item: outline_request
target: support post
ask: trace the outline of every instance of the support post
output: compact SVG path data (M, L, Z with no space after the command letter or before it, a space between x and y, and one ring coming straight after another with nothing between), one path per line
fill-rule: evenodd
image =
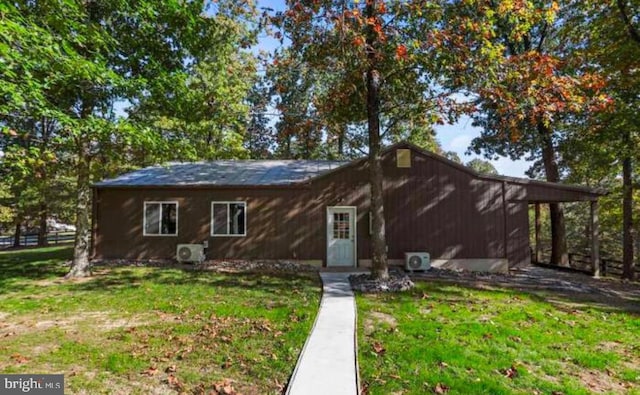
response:
M597 200L591 202L590 210L591 224L591 261L593 269L593 277L598 278L600 275L600 262L599 239L599 227L598 208L598 204Z
M540 203L535 203L535 259L536 263L541 263L543 259L542 254L542 248L540 239L541 235L541 220L540 207Z

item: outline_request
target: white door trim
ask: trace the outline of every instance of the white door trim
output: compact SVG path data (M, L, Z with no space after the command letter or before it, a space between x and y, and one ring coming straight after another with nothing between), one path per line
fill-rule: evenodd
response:
M357 267L357 206L327 206L326 209L325 227L326 245L326 267ZM352 210L353 213L351 221L351 230L353 233L353 261L352 265L348 266L344 265L330 265L329 259L330 253L329 251L330 247L330 231L329 227L330 211L333 209L347 209Z

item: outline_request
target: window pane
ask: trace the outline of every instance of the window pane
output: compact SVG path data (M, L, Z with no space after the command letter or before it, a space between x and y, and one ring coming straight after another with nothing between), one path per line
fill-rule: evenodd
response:
M216 235L227 235L228 233L227 227L228 211L228 204L213 204L213 233Z
M161 234L177 234L177 205L174 203L162 203L162 219Z
M159 234L160 214L160 205L151 203L151 204L146 203L145 206L145 225L144 223L145 234Z
M230 213L229 218L229 227L230 231L229 234L236 235L245 235L245 203L230 203L229 206Z
M334 213L333 230L333 235L334 239L348 239L350 232L349 226L350 228L349 213Z

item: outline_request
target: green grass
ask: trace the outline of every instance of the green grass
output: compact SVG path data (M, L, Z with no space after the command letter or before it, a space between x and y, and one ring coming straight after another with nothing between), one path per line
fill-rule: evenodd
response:
M508 290L482 290L436 282L418 282L415 289L405 294L357 295L360 378L369 394L413 394L436 393L463 394L588 394L593 392L640 394L640 317L634 313L601 309L587 303L576 305L574 301L558 302L558 295L532 294Z
M171 391L208 392L225 380L243 394L279 393L291 373L315 317L320 296L319 279L313 275L255 274L225 274L162 268L123 267L97 270L92 278L72 281L61 280L67 269L63 262L71 256L70 248L48 248L0 253L0 373L64 373L68 393L146 393Z

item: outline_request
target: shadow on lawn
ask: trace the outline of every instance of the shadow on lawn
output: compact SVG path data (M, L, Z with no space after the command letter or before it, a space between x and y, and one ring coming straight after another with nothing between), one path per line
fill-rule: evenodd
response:
M22 287L18 284L23 281L42 280L64 276L70 268L64 263L72 257L72 247L52 247L50 248L28 249L12 251L7 251L0 253L0 293L8 292Z
M195 284L206 285L219 288L259 288L263 290L283 290L283 283L293 286L312 285L319 285L319 279L316 273L256 272L221 273L205 270L199 270L191 268L182 268L158 267L150 268L142 273L131 268L115 268L111 267L95 271L94 276L87 280L73 285L77 290L102 290L110 288L114 288L135 286L143 282L166 285L191 285Z
M458 287L473 290L487 291L507 295L514 295L518 292L522 292L533 301L549 303L559 310L570 311L577 309L593 308L606 312L624 312L640 316L640 285L634 290L617 290L598 289L591 287L568 287L546 286L542 283L529 283L507 276L499 280L457 277L453 278L418 278L413 280L442 285L454 285ZM469 299L463 292L439 289L438 292L448 293L458 301L461 302Z
M72 256L72 248L46 248L40 249L13 251L0 253L0 294L23 290L27 286L34 286L33 282L44 280L52 280L61 284L68 283L78 290L103 290L111 288L135 286L141 282L150 282L160 284L173 285L205 284L214 287L238 288L257 287L267 290L283 290L283 283L300 286L307 285L319 286L320 280L316 272L295 273L291 272L256 272L222 273L206 270L201 270L189 265L169 265L165 267L142 267L139 271L137 267L125 266L95 266L91 277L77 280L63 280L63 276L68 272L69 268L66 263Z

